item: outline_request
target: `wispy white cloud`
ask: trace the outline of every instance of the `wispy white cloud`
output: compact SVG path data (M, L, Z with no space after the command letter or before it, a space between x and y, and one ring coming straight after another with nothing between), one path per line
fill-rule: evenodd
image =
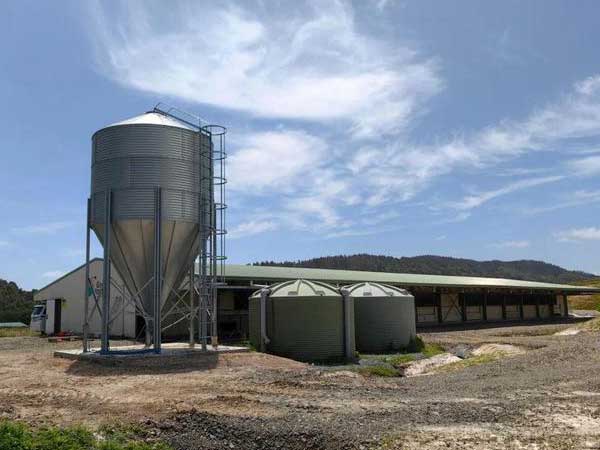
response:
M568 230L560 231L555 233L555 237L561 242L580 241L600 240L600 228L592 227L588 227L586 228L575 228Z
M600 174L600 154L595 156L589 156L584 158L576 159L572 160L567 163L568 168L572 170L576 175L587 176L591 176Z
M534 111L522 121L503 121L470 134L458 135L449 140L427 145L417 145L401 140L376 146L359 148L349 160L348 167L352 172L363 176L363 183L371 187L373 192L367 199L373 206L392 200L408 200L429 186L437 178L464 169L486 170L499 163L506 162L533 151L549 150L570 139L600 137L600 75L590 77L573 85L571 90L556 101Z
M298 185L306 182L306 177L313 177L314 171L326 162L327 146L326 142L319 138L302 131L283 131L253 133L245 136L238 143L238 148L228 159L228 171L229 187L234 190L245 191L250 194L260 194L266 189L276 189L284 192Z
M479 207L485 203L498 197L507 195L515 192L533 187L555 182L562 180L565 176L551 176L547 177L543 177L520 180L506 185L500 188L467 196L460 201L450 203L449 206L459 210L469 210Z
M242 223L241 223L231 229L228 233L228 239L237 239L254 235L277 229L278 225L275 221L267 219L261 220L257 219Z
M564 195L559 199L555 200L552 204L544 206L531 206L523 209L523 213L529 215L533 215L557 210L585 205L600 203L600 191L595 191L580 190Z
M65 274L67 272L63 270L50 270L52 271L47 271L43 273L42 272L42 277L45 278L53 279L58 278Z
M469 211L461 211L457 213L453 211L451 215L433 221L432 223L436 225L444 225L449 224L460 223L465 221L469 219L473 214ZM434 207L433 209L438 215L442 211L439 207Z
M503 177L509 177L524 176L537 175L550 172L552 169L548 167L531 167L527 168L523 167L516 167L512 168L509 168L496 172L495 175Z
M427 98L440 91L441 84L433 61L420 59L413 50L382 42L357 31L352 6L342 1L289 5L279 9L270 4L263 6L246 3L218 8L186 7L177 4L126 2L116 14L109 14L99 2L91 13L95 26L94 37L100 60L98 66L117 82L141 90L250 113L257 116L276 118L320 120L345 120L352 124L352 132L358 136L370 136L376 133L394 133L402 129Z
M489 245L490 247L499 248L508 248L521 249L530 247L531 243L529 241L523 240L510 240L512 241L507 241L495 243Z
M77 224L74 222L46 222L35 225L31 225L22 227L16 227L11 230L17 234L43 234L47 235L54 234L58 232L67 229Z
M372 0L375 5L377 11L381 13L382 12L389 6L390 6L395 3L395 0Z

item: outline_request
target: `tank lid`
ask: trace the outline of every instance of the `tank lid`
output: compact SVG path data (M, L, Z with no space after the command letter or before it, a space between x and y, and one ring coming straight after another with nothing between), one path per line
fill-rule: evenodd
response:
M352 297L412 297L412 295L406 290L384 284L363 282L342 288L349 292Z
M153 125L159 125L175 127L195 131L199 131L191 126L169 116L151 111L110 125L104 128L116 126L129 125L137 125L139 124L144 125L148 124Z
M339 297L341 296L339 292L335 287L325 283L299 279L297 280L287 281L275 285L270 288L270 297L288 297L292 296L305 297L328 297L335 296Z

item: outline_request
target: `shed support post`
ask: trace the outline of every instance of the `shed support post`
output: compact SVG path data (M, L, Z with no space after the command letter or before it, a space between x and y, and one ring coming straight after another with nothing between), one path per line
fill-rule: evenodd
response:
M419 321L418 314L418 308L416 298L417 297L413 294L414 299L415 297L414 305L415 321L415 325L417 325ZM407 287L407 289L410 289L410 293L415 292L414 287Z
M502 320L506 320L507 319L506 308L506 295L504 292L502 295Z
M519 312L520 316L520 320L524 320L524 294L521 294L520 297Z
M103 276L103 287L102 310L101 318L102 322L101 337L101 353L105 354L109 352L109 331L110 309L111 271L111 248L112 214L112 193L111 189L107 189L105 193L105 211L104 234L105 234L104 245Z
M90 237L91 215L91 199L89 197L87 203L87 219L86 230L85 271L84 294L84 317L82 335L83 352L89 352L89 301L90 291L92 287L90 283L89 258L90 260Z
M443 320L442 311L442 306L441 293L439 292L435 292L434 294L436 298L436 304L437 320L438 324L442 324Z
M563 316L566 318L568 318L569 314L568 307L568 299L566 294L563 294Z
M535 297L535 302L536 314L536 318L539 319L541 318L540 305L540 299L539 295L535 295L534 293Z
M483 302L483 320L485 321L489 320L487 318L487 309L488 291L486 290L484 291Z
M458 294L459 296L459 302L461 310L461 318L462 322L466 322L467 320L466 302L465 293L463 292Z

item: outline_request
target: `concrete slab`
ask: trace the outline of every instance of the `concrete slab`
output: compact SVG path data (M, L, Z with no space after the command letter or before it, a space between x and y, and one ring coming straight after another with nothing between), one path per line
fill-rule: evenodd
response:
M92 351L83 353L82 349L58 350L54 352L54 357L63 358L73 360L85 360L89 361L115 363L134 360L187 356L201 357L224 353L241 353L250 351L247 347L231 346L219 345L216 349L209 345L204 352L200 344L191 349L187 343L167 343L162 345L161 353L147 352L143 352L144 349L138 345L112 347L111 350L121 352L106 355L100 354L99 349L93 349Z

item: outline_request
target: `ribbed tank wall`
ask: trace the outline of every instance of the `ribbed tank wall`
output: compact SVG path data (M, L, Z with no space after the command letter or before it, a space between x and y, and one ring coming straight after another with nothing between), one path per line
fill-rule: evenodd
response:
M345 359L347 355L346 350L344 318L344 299L335 287L322 283L303 280L294 280L272 286L266 298L266 332L269 342L266 346L267 352L301 361L313 362L336 361ZM249 329L250 341L256 349L260 349L261 337L261 311L260 307L261 291L257 291L249 298ZM354 333L353 304L349 301L349 344L354 352Z
M355 333L357 351L364 352L380 353L393 350L398 350L407 346L416 333L415 326L414 301L409 301L392 297L375 299L362 297L355 298Z
M415 318L414 297L404 291L390 286L367 283L361 283L347 289L354 300L354 315L356 345L357 351L365 353L380 353L397 350L406 347L416 334L416 325Z
M200 189L199 134L191 130L169 126L136 124L109 127L96 132L93 137L92 178L92 223L104 223L104 193L107 188L113 189L113 220L154 219L154 192L156 187L162 187L163 219L198 222L198 213ZM202 135L203 145L210 146L210 140Z
M281 297L267 298L267 334L270 340L268 350L275 354L301 361L323 361L340 360L345 357L344 344L344 332L343 299L339 297Z

